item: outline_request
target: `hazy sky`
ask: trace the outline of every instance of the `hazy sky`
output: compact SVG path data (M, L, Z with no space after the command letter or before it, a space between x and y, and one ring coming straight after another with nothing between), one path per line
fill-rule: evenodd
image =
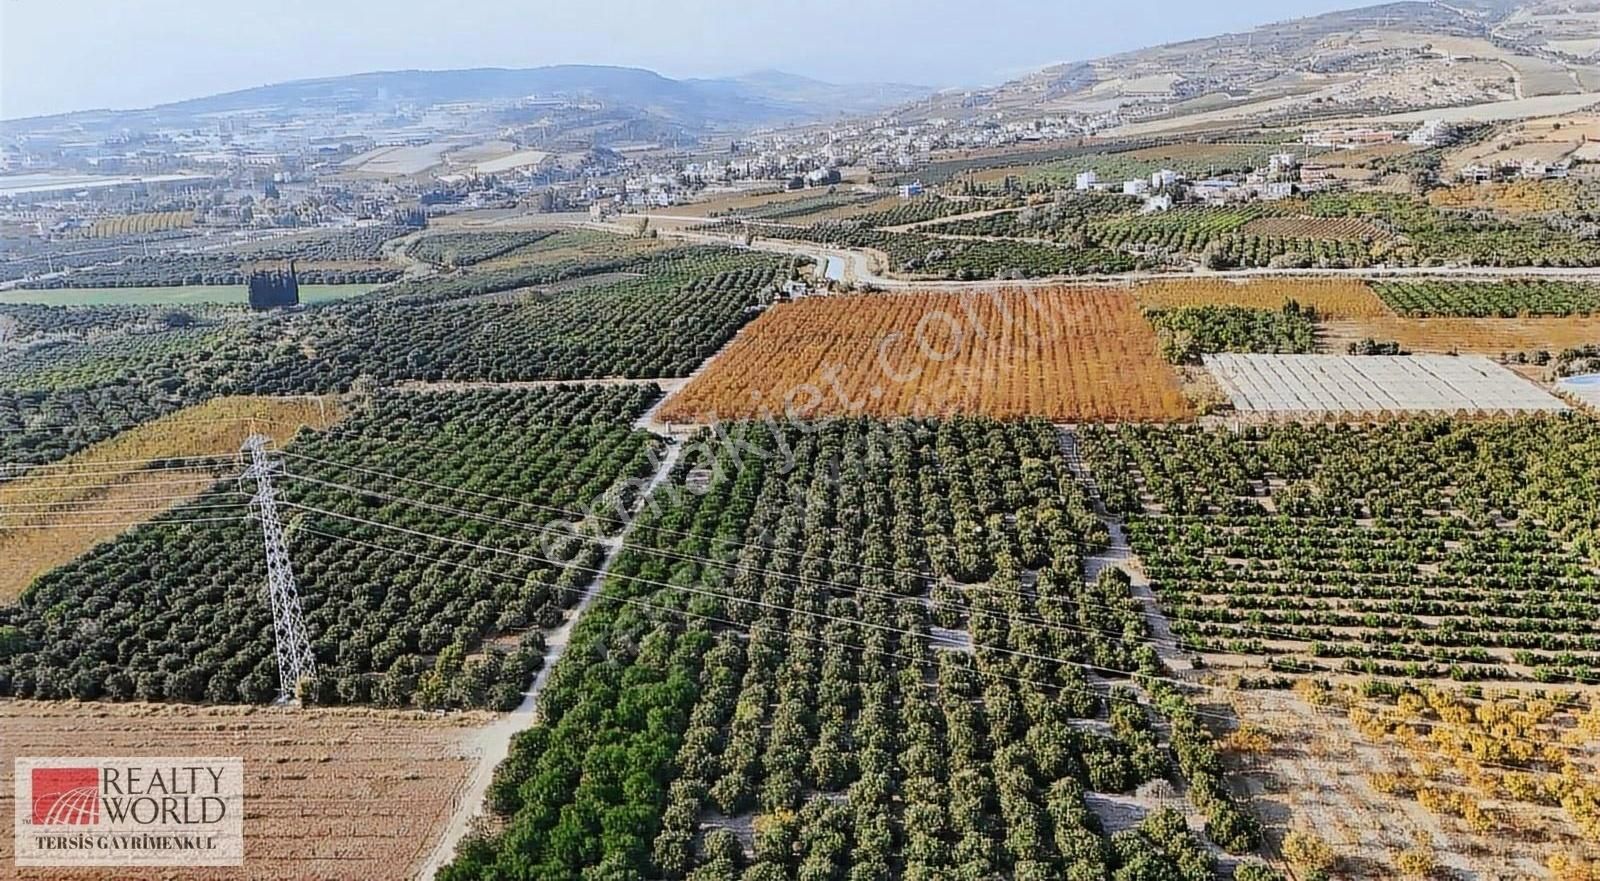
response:
M890 80L936 86L989 84L1056 61L1077 60L1173 40L1202 36L1362 4L1363 0L747 0L263 0L0 0L0 117L9 118L100 107L129 108L286 80L384 69L600 63L648 67L670 76L714 76L775 68L835 81Z

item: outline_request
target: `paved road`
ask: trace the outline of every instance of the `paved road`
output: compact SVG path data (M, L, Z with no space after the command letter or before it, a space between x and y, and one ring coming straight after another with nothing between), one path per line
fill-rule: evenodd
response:
M1243 281L1256 278L1290 278L1411 279L1428 278L1489 281L1518 278L1536 278L1600 283L1600 267L1580 268L1540 267L1378 267L1339 269L1307 269L1263 268L1215 271L1200 269L1184 272L1139 271L1112 275L1067 275L1018 280L982 280L970 281L912 280L885 276L878 270L870 253L860 250L795 240L756 237L746 246L757 251L810 257L825 266L831 257L843 263L842 283L872 286L888 290L990 290L998 285L1026 288L1094 284L1129 284L1138 280L1199 278ZM739 238L730 235L657 227L660 236L691 242L745 247ZM620 223L606 224L589 221L587 217L574 225L614 232L634 233L626 224L635 215L620 215Z

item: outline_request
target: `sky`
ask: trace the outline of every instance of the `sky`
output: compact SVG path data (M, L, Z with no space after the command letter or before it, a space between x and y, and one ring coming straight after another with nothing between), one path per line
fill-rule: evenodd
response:
M565 63L616 64L649 68L671 77L720 76L773 68L837 82L892 81L939 87L989 85L1058 61L1077 60L1364 4L1358 0L947 0L462 0L0 0L0 119L96 108L127 109L281 81L389 69L535 66Z

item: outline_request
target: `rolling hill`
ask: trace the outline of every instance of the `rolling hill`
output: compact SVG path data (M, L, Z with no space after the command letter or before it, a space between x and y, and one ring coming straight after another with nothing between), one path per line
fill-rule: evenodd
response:
M1500 102L1545 102L1560 112L1600 98L1600 4L1588 2L1478 0L1464 3L1398 2L1269 24L1247 31L1143 49L1093 60L1058 64L990 89L941 93L908 109L910 116L931 117L982 109L1017 115L1118 113L1126 122L1125 131L1153 131L1185 125L1245 121L1256 124L1308 118L1365 116Z

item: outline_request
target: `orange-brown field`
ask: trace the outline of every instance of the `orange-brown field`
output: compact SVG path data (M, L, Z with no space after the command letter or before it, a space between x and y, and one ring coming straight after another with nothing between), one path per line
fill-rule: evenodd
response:
M1268 217L1250 221L1239 231L1248 236L1277 237L1320 240L1371 240L1381 236L1383 232L1360 218L1324 218Z
M1503 353L1553 351L1600 342L1600 316L1547 318L1409 318L1383 316L1371 318L1327 321L1323 325L1323 346L1331 351L1342 352L1348 343L1368 339L1399 342L1404 348L1417 352L1456 352L1493 355Z
M1540 213L1578 209L1580 190L1568 181L1518 181L1477 185L1461 185L1433 190L1428 195L1429 203L1437 207L1464 209L1482 208L1511 213Z
M124 868L16 869L12 864L12 835L0 836L0 862L17 881L56 879L230 879L315 881L397 879L411 877L448 820L476 759L471 753L470 732L489 717L474 713L435 717L412 712L351 709L306 709L19 701L0 701L0 726L5 733L0 761L0 816L14 814L13 759L23 756L236 756L245 760L245 864L239 868L153 869L133 870Z
M303 425L325 427L338 419L340 409L333 399L241 397L218 399L185 409L132 429L57 462L34 469L25 476L0 485L0 556L7 564L0 568L0 602L15 599L38 575L74 559L131 526L192 500L206 490L219 474L217 459L173 461L180 467L146 468L152 461L235 454L251 431L262 432L282 444ZM193 518L241 515L242 506L213 510L194 510Z
M1173 371L1159 358L1156 336L1125 289L1055 288L1035 291L1006 290L980 294L926 293L815 298L774 307L746 328L725 351L665 404L659 418L666 421L695 422L789 414L798 418L859 414L881 417L968 414L1007 418L1037 416L1059 421L1175 421L1192 415Z
M1363 281L1338 279L1289 279L1253 280L1241 283L1213 279L1159 280L1141 284L1135 288L1135 296L1140 306L1161 309L1211 305L1227 305L1256 308L1278 309L1291 300L1313 308L1321 315L1340 318L1394 316L1392 312Z

